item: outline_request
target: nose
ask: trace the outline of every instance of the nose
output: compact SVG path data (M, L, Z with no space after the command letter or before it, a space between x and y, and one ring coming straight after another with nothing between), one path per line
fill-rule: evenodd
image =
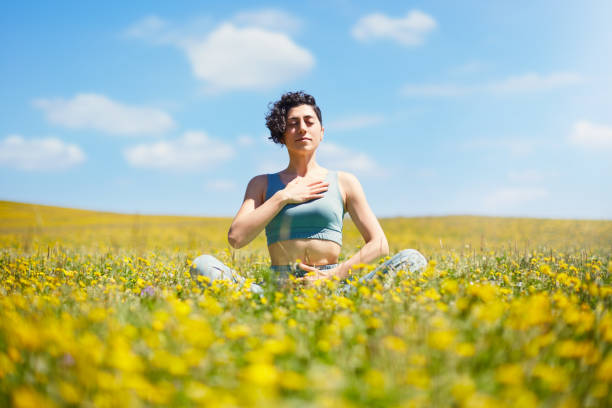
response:
M298 129L300 133L305 133L307 128L306 124L304 120L300 120L299 123L299 129Z

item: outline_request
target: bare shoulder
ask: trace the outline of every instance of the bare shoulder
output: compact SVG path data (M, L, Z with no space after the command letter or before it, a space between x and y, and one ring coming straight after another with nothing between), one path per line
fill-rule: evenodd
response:
M249 182L246 189L245 198L250 198L259 199L256 201L262 201L265 195L267 187L267 183L268 183L266 174L261 174L263 175L258 175L252 178Z
M342 171L338 171L338 182L340 191L344 202L345 210L350 211L353 206L357 203L361 202L365 199L363 190L359 181L356 176L351 173Z
M338 171L338 180L341 187L344 192L350 196L356 192L361 191L361 186L359 181L356 176L351 173L342 171Z
M262 174L254 177L249 181L248 186L249 187L259 188L263 186L267 186L267 174Z

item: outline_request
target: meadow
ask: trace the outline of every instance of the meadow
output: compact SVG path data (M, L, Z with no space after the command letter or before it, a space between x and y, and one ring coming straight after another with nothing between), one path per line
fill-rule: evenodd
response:
M244 250L231 250L225 238L231 219L111 214L0 201L0 406L31 407L60 406L108 407L171 406L235 407L240 406L335 407L601 407L612 406L612 221L588 221L474 217L434 217L381 219L393 253L404 248L417 248L430 260L427 269L418 275L404 270L392 279L383 277L366 284L353 283L353 291L339 292L340 282L329 280L313 287L277 287L269 270L264 238L260 236ZM260 296L226 282L209 283L189 276L189 262L202 253L210 253L256 282L263 282L264 294ZM362 242L350 220L345 226L342 257L350 256ZM353 271L355 278L375 267L375 263Z

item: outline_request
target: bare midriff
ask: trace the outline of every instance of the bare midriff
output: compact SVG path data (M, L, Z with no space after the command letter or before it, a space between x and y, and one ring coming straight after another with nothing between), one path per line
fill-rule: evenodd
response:
M275 242L268 247L272 265L289 265L295 263L298 259L305 264L315 266L334 264L338 262L338 258L341 250L341 246L335 242L326 240L312 239L294 239L283 241Z

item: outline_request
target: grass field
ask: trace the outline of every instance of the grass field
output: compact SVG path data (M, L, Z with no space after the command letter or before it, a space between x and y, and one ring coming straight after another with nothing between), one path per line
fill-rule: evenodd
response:
M430 217L381 220L393 253L406 247L419 249L431 262L420 276L404 270L391 282L382 278L343 295L336 292L339 283L332 280L316 287L279 289L271 282L264 237L259 237L244 250L231 251L225 239L230 219L126 215L0 202L0 406L34 407L51 406L195 406L218 407L249 406L351 406L564 407L612 406L612 221L535 220L476 217ZM265 282L262 297L221 281L210 285L190 278L189 262L202 253L210 253L252 279ZM353 224L346 222L342 257L349 256L361 243ZM363 265L356 276L375 266Z

